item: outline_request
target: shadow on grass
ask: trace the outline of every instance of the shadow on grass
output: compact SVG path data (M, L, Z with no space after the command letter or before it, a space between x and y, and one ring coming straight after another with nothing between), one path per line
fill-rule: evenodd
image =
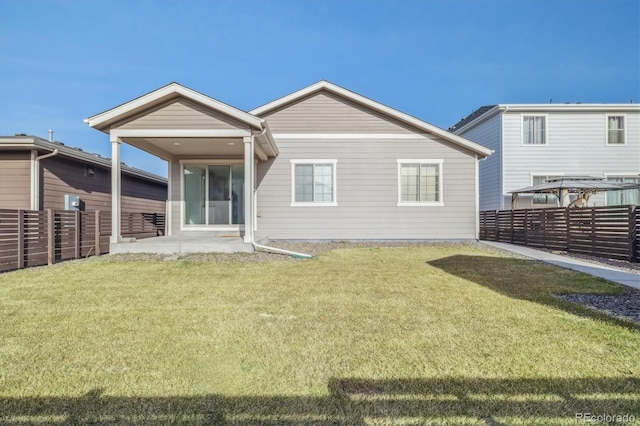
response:
M543 264L534 260L530 260L484 256L456 255L427 262L430 265L450 274L475 283L512 298L536 302L562 309L573 314L588 318L597 319L634 330L640 329L640 325L630 320L620 318L554 297L558 294L584 293L597 294L620 294L625 290L622 286L609 283L602 279L551 265Z
M329 396L308 397L298 396L259 396L233 397L216 395L161 397L121 397L104 395L97 389L77 398L67 397L0 398L0 423L4 425L49 424L110 424L147 425L175 424L194 425L200 424L259 425L363 425L372 420L387 424L401 419L406 424L441 424L452 418L451 424L458 422L497 425L536 421L540 424L575 424L576 413L601 413L638 416L640 412L640 379L631 378L555 379L523 379L519 380L438 378L440 379L393 379L387 380L331 379L328 385Z

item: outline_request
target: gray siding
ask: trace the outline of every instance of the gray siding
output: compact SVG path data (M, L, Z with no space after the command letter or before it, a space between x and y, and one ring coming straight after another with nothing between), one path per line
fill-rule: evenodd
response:
M109 210L111 206L111 192L110 169L94 166L95 175L89 178L86 174L87 164L77 161L58 156L41 160L41 181L40 190L41 208L64 209L64 194L80 195L84 210ZM166 186L161 184L147 181L123 174L122 179L122 212L165 212Z
M184 99L178 99L139 114L135 117L124 122L117 123L111 128L134 129L225 129L231 130L236 129L245 129L249 127L224 115L214 112L207 108L194 102Z
M479 206L480 210L494 209L504 208L500 203L502 199L502 164L501 133L501 113L496 115L479 124L468 131L460 134L461 136L494 150L494 153L486 159L479 162Z
M466 239L475 238L475 158L467 153L452 148L439 140L416 137L416 139L373 139L291 139L279 140L280 156L258 166L258 236L273 239ZM292 173L291 159L337 159L337 206L300 207L291 205ZM443 170L443 207L411 206L398 206L398 159L444 159Z
M0 152L0 209L30 209L30 205L31 155L30 151L22 151L18 152L8 151Z
M531 174L556 174L602 176L617 173L640 173L640 113L626 112L627 142L626 146L606 146L606 112L547 112L547 146L521 146L521 112L508 112L503 115L503 127L504 191L505 199L510 200L509 191L531 185ZM605 195L597 195L590 199L590 205L605 206ZM520 207L530 206L529 197L521 197Z
M413 133L408 127L383 115L328 92L322 91L301 100L296 103L271 113L265 116L273 133L387 133Z

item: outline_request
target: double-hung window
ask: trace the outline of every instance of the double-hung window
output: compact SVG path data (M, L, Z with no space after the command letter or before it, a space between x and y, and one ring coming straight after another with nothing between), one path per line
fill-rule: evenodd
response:
M403 159L398 161L398 205L412 205L443 206L443 183L442 176L443 160L421 160Z
M547 145L547 135L546 116L542 115L524 115L522 118L522 141L523 145Z
M292 206L337 206L336 193L336 166L337 160L291 160L292 168Z
M617 115L606 115L607 125L607 145L625 145L625 117Z

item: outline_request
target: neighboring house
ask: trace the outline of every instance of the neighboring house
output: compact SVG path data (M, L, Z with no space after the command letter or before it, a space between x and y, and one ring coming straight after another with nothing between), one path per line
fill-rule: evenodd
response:
M110 172L112 160L69 147L59 142L52 142L35 136L18 135L14 136L0 136L0 209L22 209L27 210L56 209L65 210L65 195L79 196L79 210L96 210L111 211L111 183ZM164 213L167 194L167 182L165 178L122 164L122 212Z
M511 191L543 183L550 177L584 175L603 178L616 182L640 183L640 104L502 104L481 107L448 130L453 133L493 149L495 154L480 163L480 210L489 210L511 208ZM639 190L627 190L597 194L589 199L589 206L639 204ZM556 205L556 196L540 194L531 196L520 195L518 208L552 207Z
M477 237L477 162L491 154L489 149L326 81L322 81L248 112L240 110L176 83L168 85L85 120L92 127L110 135L114 171L119 167L120 143L125 142L169 161L169 235L191 235L208 231L239 232L246 244L258 239L303 239L307 240L364 239L472 239ZM118 220L119 194L113 193L114 215L112 243L122 242Z

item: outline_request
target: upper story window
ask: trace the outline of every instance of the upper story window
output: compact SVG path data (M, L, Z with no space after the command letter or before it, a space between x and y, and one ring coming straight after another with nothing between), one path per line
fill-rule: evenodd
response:
M439 206L443 205L442 190L443 190L442 171L443 160L398 160L399 188L399 194L398 205L426 205Z
M525 145L547 145L546 136L546 116L542 115L524 115L522 118L522 143Z
M337 205L336 196L336 166L337 160L291 160L292 168L292 206L333 206Z
M620 115L607 115L607 145L625 145L625 117Z

